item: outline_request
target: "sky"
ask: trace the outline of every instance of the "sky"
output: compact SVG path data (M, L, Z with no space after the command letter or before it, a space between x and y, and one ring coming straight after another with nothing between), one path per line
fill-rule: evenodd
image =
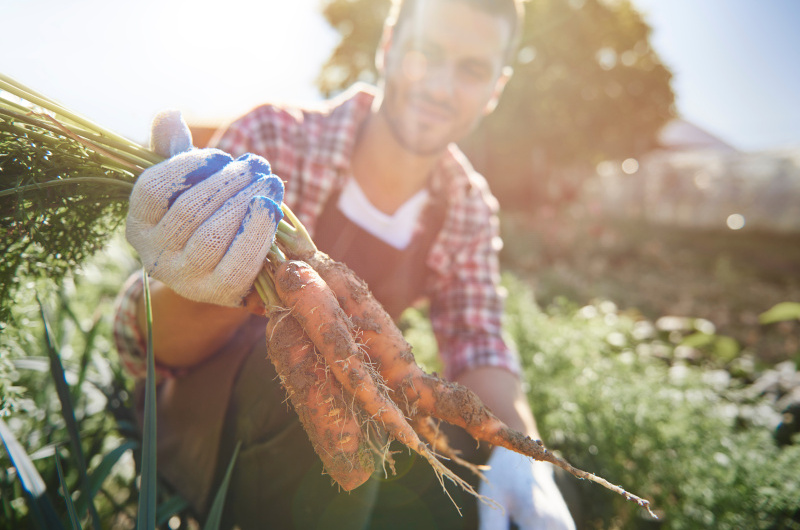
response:
M153 114L165 108L180 108L190 123L221 124L266 101L312 102L321 99L312 82L339 38L319 13L320 0L141 0L133 3L108 0L0 0L3 23L0 33L0 71L97 122L136 141L145 142ZM653 29L651 43L672 72L679 115L736 147L748 151L800 146L800 34L795 27L800 18L800 0L632 0Z
M800 33L796 30L800 17L800 0L632 0L653 29L650 43L673 73L673 88L680 114L695 124L739 148L747 151L787 147L800 147Z

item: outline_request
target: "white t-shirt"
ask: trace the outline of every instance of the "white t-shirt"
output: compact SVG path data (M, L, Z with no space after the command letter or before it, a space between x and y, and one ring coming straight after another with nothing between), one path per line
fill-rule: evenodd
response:
M427 202L429 194L427 190L423 188L404 203L391 216L378 209L371 203L353 177L350 177L341 192L337 205L342 214L355 224L374 236L394 247L401 250L406 248L410 242L422 211Z

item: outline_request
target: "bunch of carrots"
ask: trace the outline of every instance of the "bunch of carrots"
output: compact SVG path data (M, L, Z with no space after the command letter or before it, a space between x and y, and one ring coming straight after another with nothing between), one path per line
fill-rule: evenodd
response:
M542 443L510 428L490 411L473 392L463 386L427 373L417 365L411 348L390 316L372 295L367 285L349 268L318 250L306 230L290 209L284 204L285 219L281 223L264 268L257 278L255 286L269 317L267 328L268 353L312 443L328 474L344 489L349 491L366 481L373 472L372 453L376 448L391 466L391 453L370 443L369 426L377 426L428 461L442 482L445 477L487 503L492 503L441 463L440 456L464 465L483 478L479 468L461 459L438 429L437 419L463 428L476 440L490 443L557 466L580 478L594 481L650 510L650 503L599 477L576 468L546 449Z
M327 473L345 490L353 490L373 474L376 451L393 470L388 441L397 440L427 460L443 484L445 478L480 498L472 486L442 464L440 457L462 464L480 475L481 470L460 458L437 428L439 420L464 428L474 439L502 447L557 466L582 479L589 479L650 510L650 503L593 474L579 470L546 449L543 444L509 428L486 408L475 394L463 386L424 372L416 363L409 344L384 308L374 299L366 284L344 265L320 252L291 210L284 204L285 219L280 223L273 247L255 285L261 311L269 316L266 332L268 354ZM62 106L0 74L0 89L28 102L29 106L0 97L0 134L10 149L5 155L8 160L25 162L0 173L0 197L16 197L19 207L57 187L81 194L93 189L130 190L139 173L161 160L157 155L77 115ZM37 239L44 252L56 254L64 245L59 231L51 240ZM125 197L103 196L95 201L125 201ZM27 226L14 218L11 226ZM44 232L49 225L43 222L37 231ZM378 442L387 434L387 443ZM35 106L47 112L30 110Z

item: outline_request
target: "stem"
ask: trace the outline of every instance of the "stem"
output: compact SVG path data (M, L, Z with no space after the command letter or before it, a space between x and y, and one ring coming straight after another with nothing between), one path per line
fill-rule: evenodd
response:
M122 163L118 160L109 158L97 152L91 152L84 156L79 156L75 154L62 152L61 142L70 142L70 139L61 139L45 134L38 133L15 124L10 125L4 122L0 121L0 131L4 131L14 135L16 140L21 140L23 136L33 140L42 144L61 156L71 156L74 160L74 166L79 168L86 165L88 160L98 165L98 168L111 170L118 173L124 173L129 174L132 182L144 169L126 163Z
M4 103L12 103L5 100L0 100L0 116L6 116L12 120L22 122L32 126L46 130L60 137L66 136L88 148L97 152L105 152L109 156L125 159L121 167L136 174L141 173L143 169L161 161L160 157L143 147L129 142L123 143L99 135L95 132L72 124L68 127L49 115L35 112L21 106L22 114L16 109L19 105L13 104L14 111L4 107ZM12 123L8 125L28 134L32 134L29 130ZM113 155L109 154L104 148L109 148L114 151ZM55 124L48 123L45 118L49 121ZM54 137L53 141L59 140Z
M267 306L268 308L273 307L279 307L282 305L276 291L271 277L269 271L266 266L265 266L257 276L254 285L259 295Z
M109 138L126 145L137 145L130 140L110 131L91 121L69 110L58 103L36 92L13 79L0 73L0 89L4 90L10 93L48 110L96 133L101 136ZM151 152L146 158L153 163L160 161L158 156Z
M289 253L295 256L299 259L307 259L317 252L317 248L304 225L299 220L291 209L285 203L281 203L281 207L286 219L292 223L290 224L283 220L279 223L276 238Z
M4 190L0 190L0 197L8 196L33 190L84 183L115 184L126 188L132 190L134 185L132 182L127 182L122 180L110 178L96 177L72 177L68 179L58 179L40 183L36 183L17 187Z

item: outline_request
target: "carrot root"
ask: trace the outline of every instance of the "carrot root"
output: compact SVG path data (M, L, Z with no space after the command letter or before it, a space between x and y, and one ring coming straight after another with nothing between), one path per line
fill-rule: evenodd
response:
M646 509L654 517L649 502L593 474L576 468L547 450L543 444L511 429L491 412L472 391L457 383L445 381L424 371L417 365L411 348L391 317L373 297L366 284L348 268L319 251L307 253L302 257L316 269L335 294L340 305L360 331L369 356L391 389L401 396L403 408L409 415L428 415L463 428L475 439L504 447L535 459L550 462L579 478L589 480L599 484Z
M351 407L346 403L341 387L335 379L327 374L323 363L319 361L317 352L297 321L288 313L281 314L273 311L267 327L268 355L273 364L315 451L322 461L325 471L344 491L350 491L368 480L374 469L374 459L361 427L361 422Z
M576 468L547 450L540 440L535 440L511 429L489 411L477 396L462 385L444 381L423 371L416 363L411 348L390 316L371 294L365 282L343 264L335 261L316 248L308 233L290 209L284 206L284 213L293 226L279 231L281 245L293 259L305 261L318 273L321 282L329 287L335 297L336 305L359 330L361 340L370 359L377 367L383 380L402 399L398 400L404 412L410 417L431 416L465 428L476 440L485 441L558 466L577 477L597 483L646 509L656 519L649 502L593 474ZM416 435L407 439L393 435L429 460L441 482L444 475L453 480L454 475L447 470L424 445ZM456 476L456 483L483 500L471 487ZM304 312L297 310L298 317Z
M497 505L494 501L481 495L469 484L442 464L409 424L402 412L388 394L381 381L375 381L376 374L365 365L363 352L355 340L350 320L340 306L333 292L314 269L305 262L289 260L275 267L273 279L276 293L283 303L290 310L324 358L329 368L346 392L353 397L360 407L383 427L389 435L417 453L428 461L444 489L445 478L464 489L487 504Z

